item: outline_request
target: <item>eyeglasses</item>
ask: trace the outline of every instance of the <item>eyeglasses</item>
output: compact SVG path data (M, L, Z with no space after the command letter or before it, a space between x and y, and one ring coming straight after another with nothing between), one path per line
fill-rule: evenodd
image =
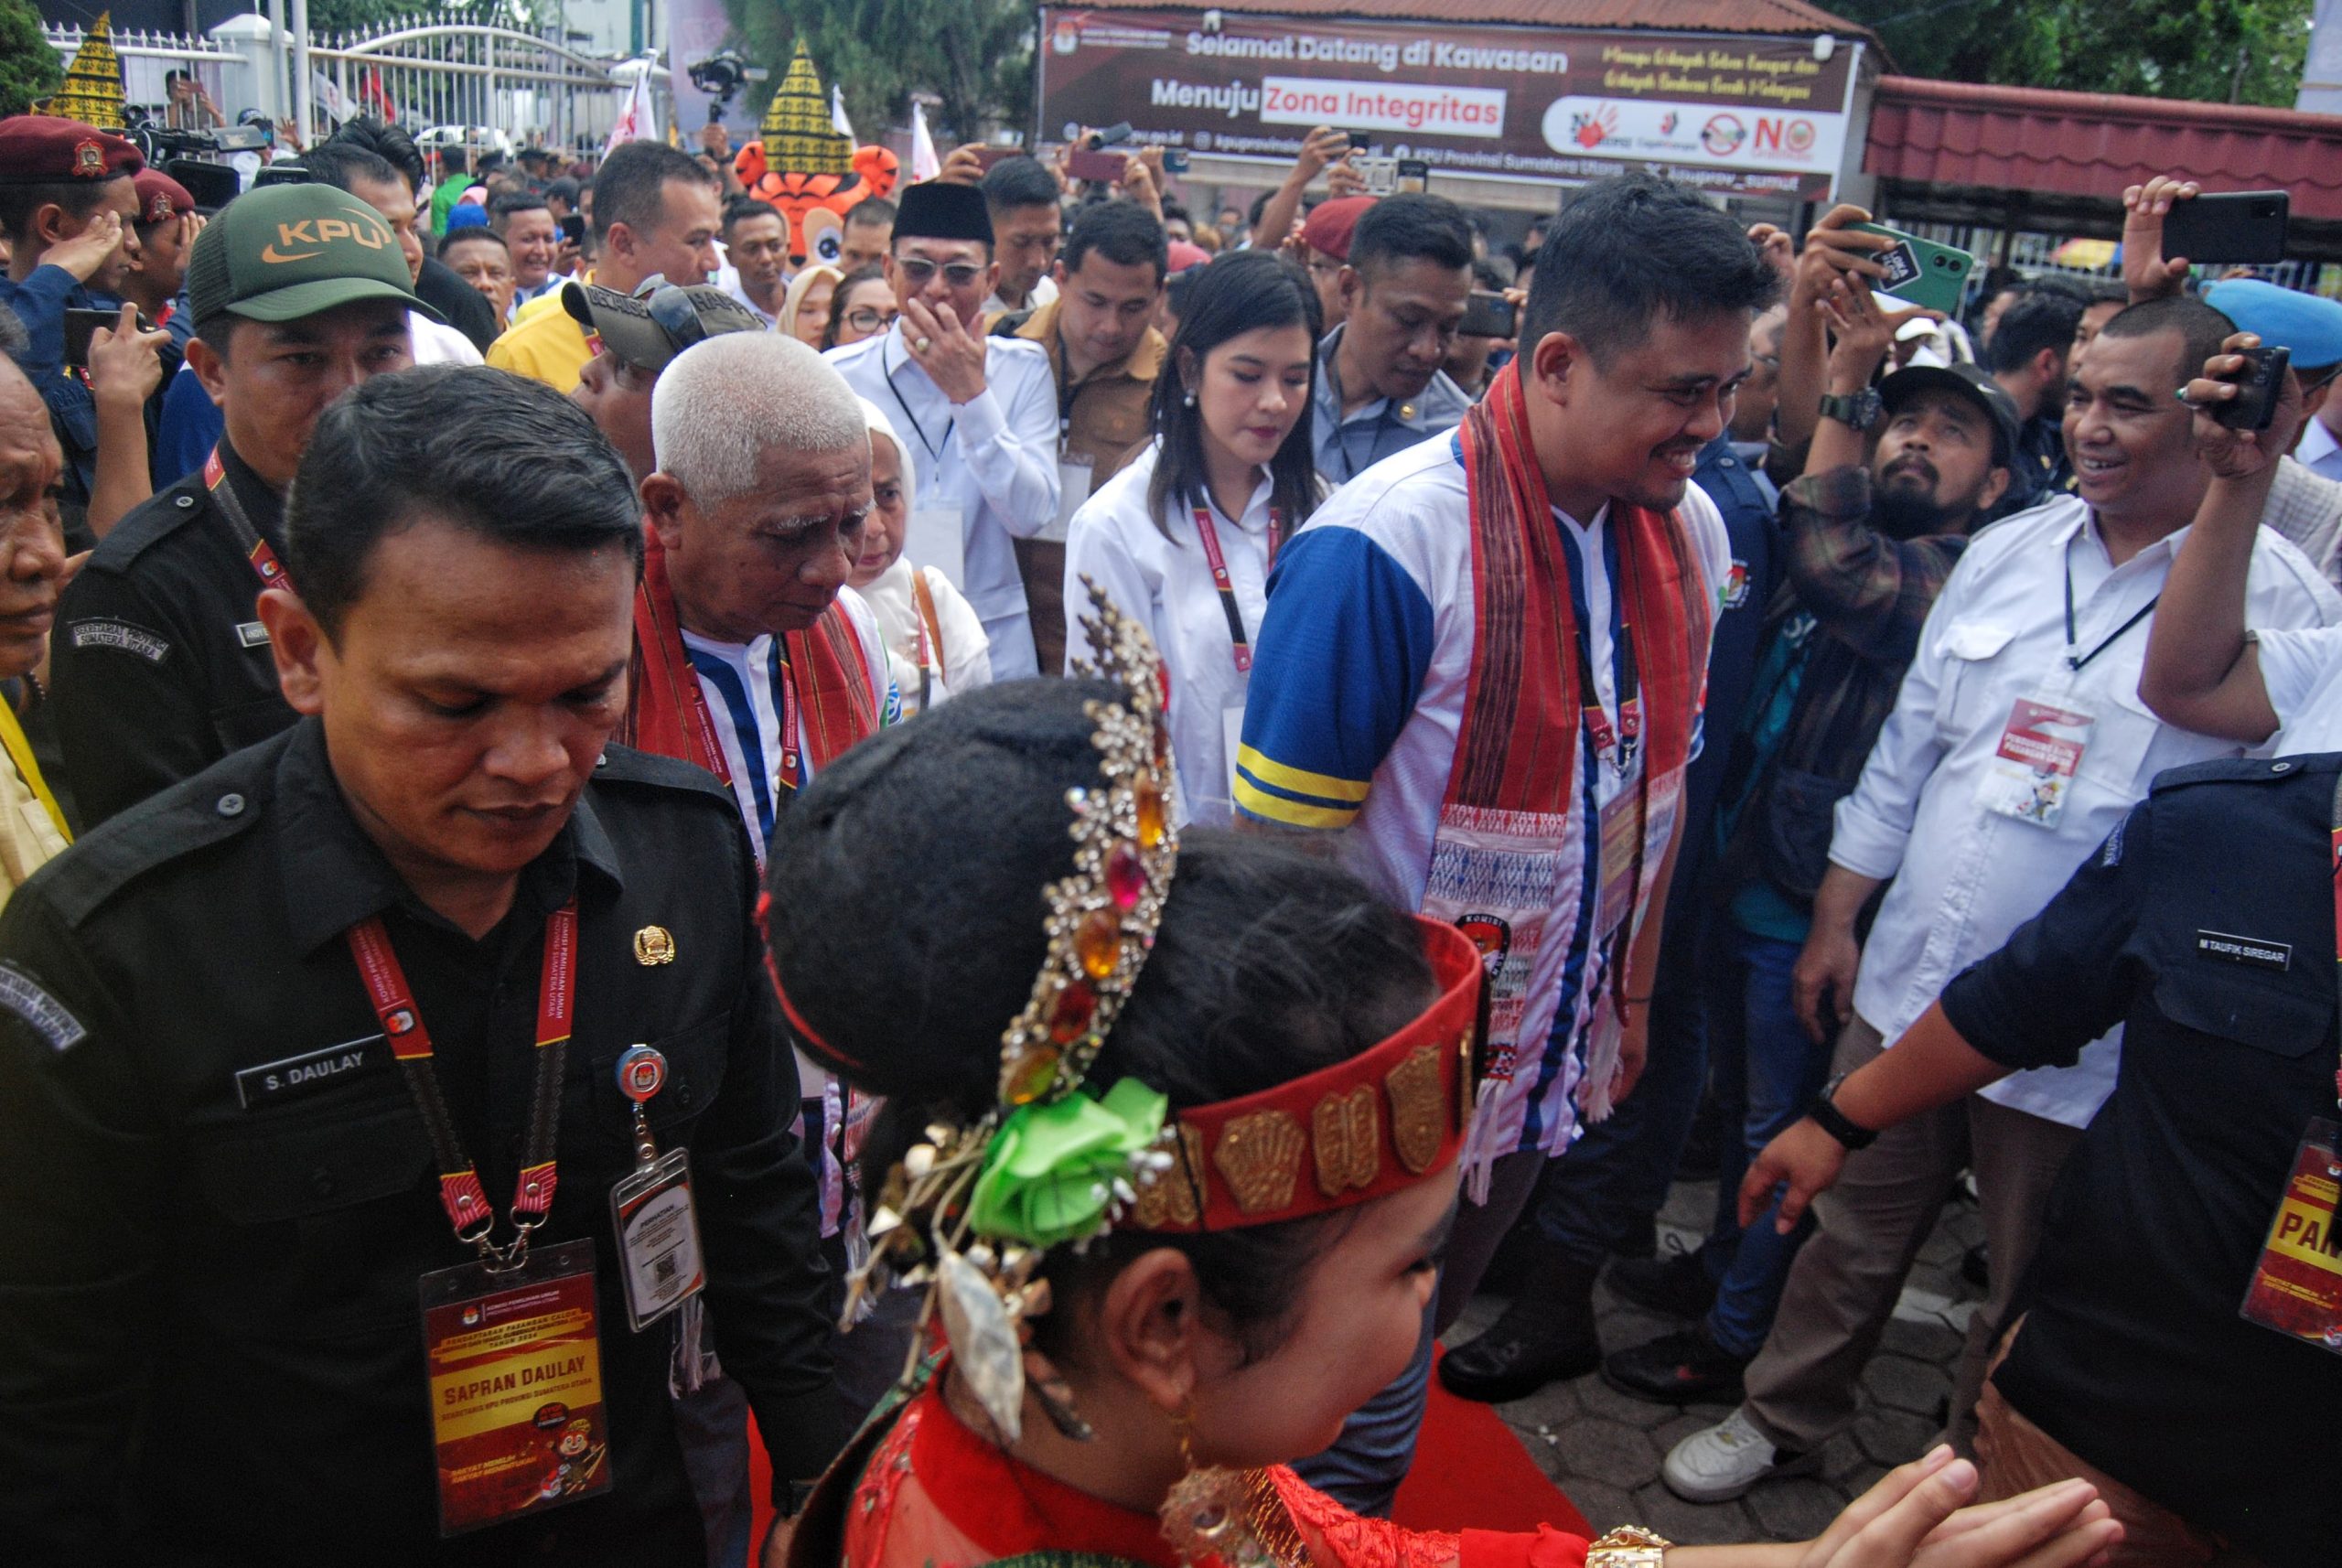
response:
M902 276L916 289L924 289L939 271L938 264L931 261L916 257L898 257L896 263ZM958 263L943 265L940 270L951 288L963 290L972 287L980 279L984 269L973 263Z
M892 325L899 315L899 311L882 311L876 307L864 306L848 310L843 318L844 324L857 332L867 334L878 332Z

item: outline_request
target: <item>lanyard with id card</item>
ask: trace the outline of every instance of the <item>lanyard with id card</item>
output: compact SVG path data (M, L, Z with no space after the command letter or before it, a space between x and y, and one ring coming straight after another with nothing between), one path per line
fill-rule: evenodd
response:
M1979 805L1988 811L2046 829L2056 828L2097 720L2096 715L2074 703L2068 693L2042 689L2014 701L1979 790ZM2076 676L2154 612L2160 595L2153 597L2086 653L2079 651L2070 557L2063 557L2066 662L2069 676Z
M2088 747L2096 718L2064 697L2039 691L2033 696L2015 699L1979 789L1979 804L1985 810L2046 829L2054 829L2059 820L2077 769Z
M372 1004L431 1138L443 1204L457 1242L478 1249L478 1260L423 1275L419 1292L442 1535L453 1536L606 1491L613 1485L602 1393L594 1250L587 1239L531 1252L530 1234L546 1220L557 1186L556 1137L576 990L577 906L574 898L546 918L528 1127L510 1213L514 1237L501 1245L493 1240L496 1215L456 1132L434 1068L434 1044L381 919L373 916L351 928L346 938Z
M2296 1151L2240 1312L2246 1320L2332 1352L2342 1353L2342 1239L2336 1234L2337 1197L2342 1195L2342 1130L2334 1119L2312 1117ZM2337 1001L2342 1001L2342 779L2337 779L2332 815L2330 861L2337 926ZM2342 1106L2342 1062L2337 1063L2335 1083L2337 1108Z
M1209 504L1194 506L1192 515L1230 636L1232 660L1239 674L1249 674L1253 653L1212 516ZM1222 721L1227 792L1230 799L1234 796L1245 704L1241 700L1222 708ZM1284 530L1283 509L1271 507L1268 520L1265 571L1273 569Z
M632 1329L638 1333L703 1290L705 1278L686 1148L679 1147L660 1155L648 1124L646 1104L665 1083L667 1066L662 1053L646 1045L637 1045L623 1054L616 1066L619 1090L631 1103L635 1169L612 1187L610 1199L622 1280Z

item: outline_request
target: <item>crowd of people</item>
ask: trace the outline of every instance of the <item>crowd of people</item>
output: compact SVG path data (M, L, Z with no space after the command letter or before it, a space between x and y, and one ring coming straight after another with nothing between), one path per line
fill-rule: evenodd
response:
M0 122L0 1521L25 1563L632 1563L950 1568L1031 1554L1247 1568L2342 1564L2342 1330L2334 844L2342 842L2342 303L2162 254L2183 175L2126 190L2120 281L1992 275L1954 317L1896 299L1868 212L1839 205L1792 235L1642 172L1580 187L1516 247L1439 194L1370 194L1329 128L1251 207L1185 208L1156 149L1109 183L978 146L841 218L835 261L792 257L790 218L745 190L719 140L479 163L360 119L211 212L118 135L34 114ZM1737 1407L1672 1444L1666 1486L1702 1503L1820 1467L1941 1209L1973 1186L1984 1281L1938 1435L1810 1542L1674 1548L1649 1531L1421 1534L1386 1523L1433 1386L1495 1403L1592 1372L1633 1399ZM1705 1138L1718 1201L1696 1248L1658 1249L1657 1213ZM1678 1327L1645 1344L1600 1341L1603 1281ZM749 1430L769 1460L775 1526L756 1539ZM1477 1335L1452 1332L1483 1290L1506 1303Z

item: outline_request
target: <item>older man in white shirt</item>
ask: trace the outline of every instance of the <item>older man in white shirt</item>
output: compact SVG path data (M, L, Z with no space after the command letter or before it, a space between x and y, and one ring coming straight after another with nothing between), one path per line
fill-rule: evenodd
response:
M956 532L961 550L959 584L986 629L995 679L1012 679L1039 673L1026 598L1010 540L1033 536L1056 521L1059 498L1055 390L1047 351L1034 341L984 336L981 309L997 277L989 216L982 192L970 186L929 182L910 187L902 197L885 271L903 311L894 328L826 356L854 390L882 408L906 438L919 504L910 524L908 552L918 564L952 565L936 557Z
M2176 392L2229 331L2227 318L2198 302L2169 297L2133 306L2109 322L2073 372L2064 424L2078 489L1980 533L1943 588L1892 714L1852 796L1839 805L1829 868L1794 981L1799 1008L1815 1032L1841 1026L1831 1082L1812 1113L1853 1150L1839 1187L1813 1206L1820 1226L1794 1263L1770 1337L1745 1377L1746 1402L1724 1423L1684 1438L1669 1456L1663 1476L1677 1493L1702 1501L1739 1496L1764 1477L1813 1468L1824 1444L1854 1419L1859 1378L1893 1310L1910 1262L1962 1168L1975 1171L1992 1270L1991 1298L1975 1313L1951 1402L1949 1436L1965 1443L1990 1350L2036 1241L2051 1181L2115 1081L2116 1036L2092 1043L2074 1068L2018 1073L1948 1109L1876 1133L1835 1113L1831 1090L1906 1030L1953 977L2040 910L2165 768L2239 753L2236 743L2163 724L2137 693L2162 585L2210 481ZM2342 601L2295 548L2264 528L2253 542L2247 589L2251 625L2299 629L2342 623ZM1856 918L1890 879L1866 948L1857 950Z

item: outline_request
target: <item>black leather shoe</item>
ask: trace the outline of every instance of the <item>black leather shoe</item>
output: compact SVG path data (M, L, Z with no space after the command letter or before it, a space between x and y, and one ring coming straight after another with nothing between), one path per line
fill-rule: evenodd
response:
M1735 1357L1715 1346L1702 1327L1693 1327L1606 1357L1601 1367L1604 1381L1625 1395L1658 1402L1680 1404L1700 1402L1735 1403L1743 1398L1743 1373L1752 1358Z
M1595 1332L1591 1290L1597 1269L1543 1256L1529 1268L1509 1307L1487 1332L1443 1356L1438 1364L1439 1381L1456 1397L1497 1404L1526 1397L1550 1382L1584 1376L1601 1365L1601 1349Z
M1703 1318L1714 1302L1715 1290L1697 1252L1674 1252L1646 1259L1617 1259L1611 1264L1607 1277L1610 1288L1625 1300L1651 1310L1689 1320Z

